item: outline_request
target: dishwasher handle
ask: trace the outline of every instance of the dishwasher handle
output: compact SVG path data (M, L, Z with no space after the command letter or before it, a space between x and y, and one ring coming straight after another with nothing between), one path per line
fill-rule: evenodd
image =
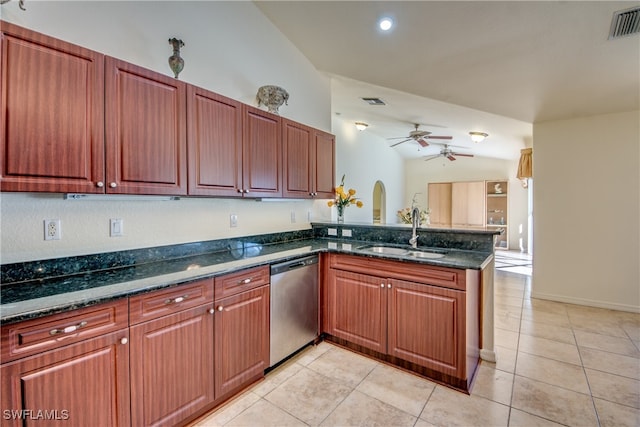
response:
M307 267L314 264L318 264L318 256L316 255L298 258L288 261L281 263L271 265L271 276L278 274L297 269L298 268Z

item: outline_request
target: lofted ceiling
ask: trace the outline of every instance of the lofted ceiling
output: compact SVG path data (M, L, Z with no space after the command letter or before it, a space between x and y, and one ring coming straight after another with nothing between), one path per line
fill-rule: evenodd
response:
M640 109L640 35L636 34L608 41L613 12L640 6L639 1L476 1L255 1L256 5L291 42L323 73L332 80L332 111L346 121L363 121L370 125L367 130L385 139L409 134L415 122L434 135L452 135L452 145L466 147L474 155L502 158L517 158L520 148L531 145L532 123ZM422 150L416 142L407 142L395 148L405 157L419 157L439 151L435 144ZM391 17L396 25L385 34L375 26L382 15ZM477 145L470 141L468 131L488 132L490 137ZM370 106L361 97L379 97L385 102L384 106Z

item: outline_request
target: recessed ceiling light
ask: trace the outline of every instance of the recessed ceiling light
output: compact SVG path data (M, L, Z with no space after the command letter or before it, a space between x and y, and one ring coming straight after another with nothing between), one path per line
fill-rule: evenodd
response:
M379 24L379 28L383 31L388 31L392 28L393 24L393 20L388 17L384 17L380 19Z

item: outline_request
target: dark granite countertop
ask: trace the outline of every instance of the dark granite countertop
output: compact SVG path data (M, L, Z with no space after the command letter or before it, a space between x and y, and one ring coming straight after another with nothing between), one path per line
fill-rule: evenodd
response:
M462 269L482 269L492 259L493 251L419 247L423 250L445 251L444 257L436 259L419 259L403 255L377 254L362 248L381 241L345 239L308 236L295 240L288 240L270 243L253 243L239 240L226 242L226 249L136 264L41 278L14 281L9 283L5 280L0 288L0 323L7 324L70 310L182 284L196 280L225 274L247 268L271 264L314 253L329 252L345 253L371 257L392 259L401 262L408 262ZM407 246L391 242L392 245L411 249Z

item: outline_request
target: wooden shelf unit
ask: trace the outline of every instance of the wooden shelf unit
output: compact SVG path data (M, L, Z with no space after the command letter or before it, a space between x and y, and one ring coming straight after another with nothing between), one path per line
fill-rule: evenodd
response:
M509 249L508 218L508 180L488 180L486 183L486 225L487 229L501 229L505 231L501 234L495 237L495 247L501 249Z

